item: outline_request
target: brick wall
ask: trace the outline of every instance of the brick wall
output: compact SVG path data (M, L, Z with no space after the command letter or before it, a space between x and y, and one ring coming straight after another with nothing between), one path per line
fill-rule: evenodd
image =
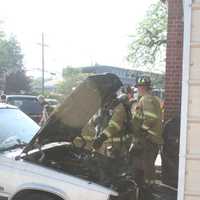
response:
M166 93L165 94L165 120L166 120L175 115L180 113L181 100L181 96L182 64L183 41L183 13L182 0L168 0L168 28L167 43L166 64L166 68L165 89Z

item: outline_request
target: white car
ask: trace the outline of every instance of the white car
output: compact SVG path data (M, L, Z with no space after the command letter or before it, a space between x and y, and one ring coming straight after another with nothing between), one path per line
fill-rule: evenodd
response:
M84 139L81 145L75 145L74 139L80 136L81 130L94 113L96 113L98 109L108 95L115 92L121 86L121 82L113 75L103 75L89 78L82 84L67 98L63 104L56 109L45 126L40 129L38 125L27 116L15 107L4 104L0 104L0 200L109 200L123 200L134 199L132 194L135 190L135 183L130 181L122 172L116 161L97 153L94 153L89 149L84 148Z

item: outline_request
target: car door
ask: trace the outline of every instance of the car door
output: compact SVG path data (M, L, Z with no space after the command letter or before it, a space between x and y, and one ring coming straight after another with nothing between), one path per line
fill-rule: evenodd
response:
M22 163L14 159L20 154L24 145L30 141L32 137L36 134L40 127L24 113L14 107L8 105L4 105L6 106L0 108L0 119L1 117L0 124L0 200L8 199L9 196L13 194L16 189L15 185L19 182L19 176L23 171L23 167Z
M6 158L2 155L0 153L0 164L1 162L0 169L0 200L6 200L12 195L13 187L12 185L15 180L16 182L14 172L16 170L13 170L12 166L15 166L15 161L8 158Z
M7 194L9 193L6 193L4 186L1 186L0 184L0 200L8 200L9 195Z

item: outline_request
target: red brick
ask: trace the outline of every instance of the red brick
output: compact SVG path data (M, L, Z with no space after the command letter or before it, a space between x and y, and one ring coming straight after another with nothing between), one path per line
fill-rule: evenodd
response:
M182 63L183 41L183 23L182 19L183 15L182 10L182 0L168 0L168 29L167 38L168 38L167 42L166 63L165 91L166 95L165 104L165 118L166 120L180 112L181 97L181 90L182 68Z

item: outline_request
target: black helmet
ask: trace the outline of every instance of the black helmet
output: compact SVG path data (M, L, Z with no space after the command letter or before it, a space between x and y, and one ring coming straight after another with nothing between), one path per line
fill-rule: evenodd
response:
M151 84L151 80L150 77L146 76L141 76L143 77L138 77L136 78L136 82L135 87L142 86L149 86L150 88Z

